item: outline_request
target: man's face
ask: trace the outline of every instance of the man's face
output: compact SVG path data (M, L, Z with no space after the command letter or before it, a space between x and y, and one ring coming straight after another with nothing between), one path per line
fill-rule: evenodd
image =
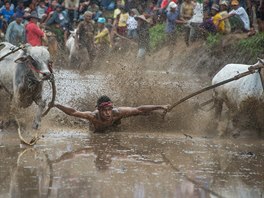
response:
M90 14L86 14L85 17L85 21L89 22L90 20L91 22L92 16L91 14Z
M99 114L102 120L104 121L108 121L112 120L113 115L112 111L113 107L102 107L97 110L99 110Z
M16 18L17 25L18 23L19 25L22 21L22 18Z

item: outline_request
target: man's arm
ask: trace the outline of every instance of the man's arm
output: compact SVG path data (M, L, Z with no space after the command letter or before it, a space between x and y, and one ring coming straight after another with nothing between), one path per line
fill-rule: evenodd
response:
M119 107L118 110L120 114L120 117L128 117L132 116L143 115L150 112L157 110L161 110L166 111L168 110L170 105L141 105L143 106L135 107Z
M89 121L93 121L94 117L92 113L92 112L89 111L85 112L78 111L73 108L64 106L59 104L54 104L53 107L55 107L62 111L68 115L81 118L89 120Z

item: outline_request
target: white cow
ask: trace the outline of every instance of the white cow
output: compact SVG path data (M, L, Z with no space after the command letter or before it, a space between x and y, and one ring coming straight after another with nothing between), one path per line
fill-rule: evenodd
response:
M66 48L68 49L69 53L69 60L70 64L72 62L72 58L75 57L77 57L78 51L75 44L76 43L75 41L77 29L74 29L76 30L69 32L71 33L69 37L66 42Z
M218 87L214 89L215 112L215 117L219 120L221 116L222 108L224 103L228 107L232 119L247 107L246 103L254 101L255 104L264 104L263 86L261 76L263 77L264 71L263 73L264 67L261 72L256 71L255 73L223 85ZM233 77L241 73L245 72L249 70L250 65L240 64L229 64L225 66L213 77L212 82L213 85ZM263 61L259 61L253 66L264 66ZM255 112L250 112L253 113Z
M44 46L40 46L33 47L29 46L23 49L21 49L11 54L0 61L0 77L1 81L8 91L13 94L13 100L16 106L22 108L26 108L30 106L34 101L38 106L33 124L33 128L37 129L40 126L42 113L45 106L45 102L42 97L43 89L43 82L52 78L50 55L48 51ZM0 57L4 56L8 53L17 48L11 44L3 41L0 45L4 47L0 51Z

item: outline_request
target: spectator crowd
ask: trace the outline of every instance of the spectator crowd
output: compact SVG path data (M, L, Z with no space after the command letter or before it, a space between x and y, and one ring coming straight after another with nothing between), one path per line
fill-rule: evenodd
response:
M142 60L149 49L149 28L158 23L166 23L165 31L169 40L174 41L177 36L176 30L177 26L181 26L185 36L185 41L187 46L199 36L206 36L209 34L229 34L233 32L242 33L246 33L250 36L264 31L264 0L10 0L1 0L0 11L0 35L4 40L17 46L24 43L28 43L33 46L38 46L43 44L43 39L47 30L53 32L61 46L64 46L71 32L76 28L76 44L77 48L86 48L89 53L90 60L93 61L97 53L104 54L116 45L116 37L121 48L127 46L127 42L138 43L138 50L137 57Z

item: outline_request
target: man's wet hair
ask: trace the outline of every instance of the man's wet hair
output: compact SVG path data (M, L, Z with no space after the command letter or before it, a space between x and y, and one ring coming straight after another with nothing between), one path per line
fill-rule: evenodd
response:
M105 102L112 102L110 98L108 96L104 95L102 96L100 96L97 101L97 107L101 106L99 105Z

